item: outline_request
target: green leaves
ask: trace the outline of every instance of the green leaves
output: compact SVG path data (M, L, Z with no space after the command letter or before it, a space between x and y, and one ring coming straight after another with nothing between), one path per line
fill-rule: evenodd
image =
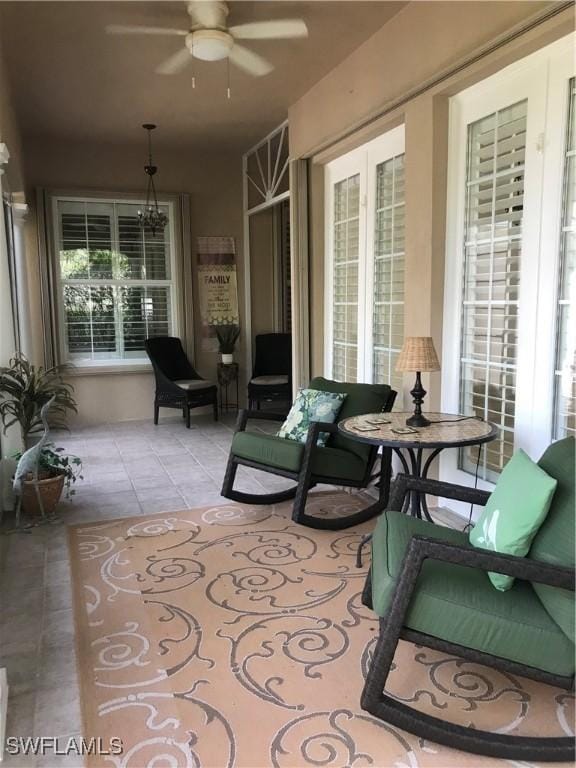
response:
M58 475L64 475L65 480L64 484L66 497L68 499L76 493L72 486L77 480L83 479L82 470L82 462L79 457L72 455L64 454L64 449L61 447L57 447L52 443L48 443L41 450L39 465L39 472L47 474L51 476ZM19 452L15 454L14 458L18 461L23 454Z
M25 444L28 437L42 429L40 414L40 408L55 395L55 400L49 415L51 428L67 429L67 415L69 411L77 413L77 406L73 393L72 385L64 381L58 367L46 368L32 365L24 355L19 354L10 360L8 367L0 367L0 416L6 433L7 428L16 423L20 425L23 440Z
M218 340L220 353L225 354L229 354L233 353L236 342L240 335L240 328L236 325L214 325L213 328Z

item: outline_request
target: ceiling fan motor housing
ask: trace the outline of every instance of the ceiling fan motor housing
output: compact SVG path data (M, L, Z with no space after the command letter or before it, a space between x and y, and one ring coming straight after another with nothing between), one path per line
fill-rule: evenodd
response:
M234 43L232 36L228 33L220 30L212 29L203 29L194 31L188 34L186 38L186 46L194 57L206 61L217 61L227 58Z

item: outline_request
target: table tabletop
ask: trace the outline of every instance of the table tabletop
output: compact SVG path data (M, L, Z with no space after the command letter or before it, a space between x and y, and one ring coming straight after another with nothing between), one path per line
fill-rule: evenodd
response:
M461 415L436 412L428 412L424 415L432 422L428 427L415 428L415 433L397 434L391 430L406 428L406 419L411 416L412 412L392 412L368 414L347 418L338 424L338 429L342 435L364 443L395 448L428 448L455 447L485 443L494 440L497 436L497 429L492 425L475 417L465 417ZM375 425L369 422L385 419L391 423ZM372 427L372 431L363 431L361 427Z

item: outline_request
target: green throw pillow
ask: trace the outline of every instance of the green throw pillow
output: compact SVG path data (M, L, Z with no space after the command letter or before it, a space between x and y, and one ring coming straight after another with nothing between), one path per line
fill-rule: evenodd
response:
M505 467L480 517L470 532L469 542L477 547L522 557L528 553L533 539L547 516L558 481L552 478L530 459L524 451L518 450ZM511 576L490 572L489 577L496 590L504 591L510 589L515 579Z
M306 442L309 425L315 421L334 423L347 395L343 393L335 393L309 389L302 389L298 393L294 403L286 419L280 429L277 436L304 443ZM328 432L320 432L316 445L325 446L329 436Z

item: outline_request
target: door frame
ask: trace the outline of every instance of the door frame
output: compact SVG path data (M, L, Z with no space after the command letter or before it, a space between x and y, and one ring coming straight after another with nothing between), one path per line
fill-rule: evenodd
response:
M443 322L441 411L458 413L460 405L460 381L462 286L464 263L464 234L467 134L469 125L493 112L527 99L528 103L524 181L525 188L521 245L521 277L518 304L518 353L516 363L516 385L514 439L515 448L521 447L534 458L538 457L550 441L553 398L553 373L556 329L555 314L559 252L561 191L558 180L561 169L568 101L562 103L558 75L563 73L568 77L575 35L571 34L511 65L451 98L449 110L449 146L447 199L446 258ZM440 477L445 481L467 485L474 476L458 467L457 450L447 450L440 455ZM490 491L495 487L491 482L478 478L477 486ZM546 124L549 113L557 117L553 125ZM463 507L457 511L468 513Z
M405 125L401 124L389 130L372 140L326 164L324 176L324 197L325 201L324 234L325 249L324 268L324 334L325 338L324 353L324 375L330 378L332 374L333 350L333 317L332 313L334 264L332 256L334 243L334 187L338 182L359 174L360 191L358 297L358 349L357 382L372 382L373 356L368 351L368 340L372 338L373 328L373 314L369 309L374 287L374 265L375 259L374 236L376 220L376 171L379 164L405 153ZM369 199L368 190L372 191L373 199Z

